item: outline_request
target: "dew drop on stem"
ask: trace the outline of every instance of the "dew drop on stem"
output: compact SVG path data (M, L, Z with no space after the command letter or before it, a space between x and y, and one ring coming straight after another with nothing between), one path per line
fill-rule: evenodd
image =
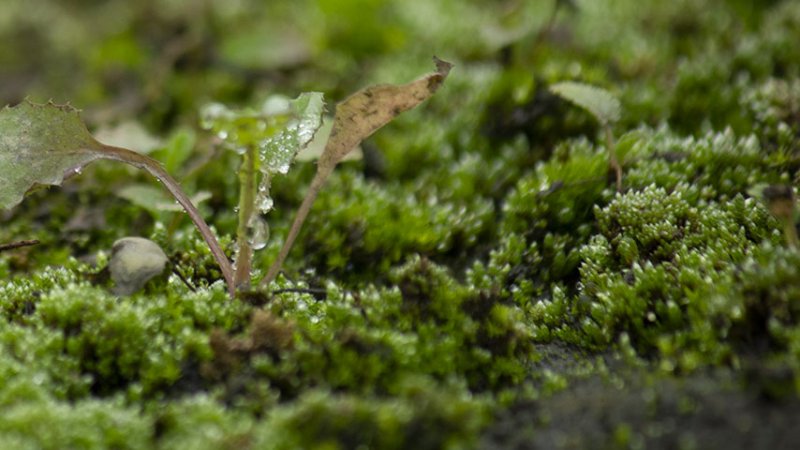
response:
M269 228L265 220L261 217L257 215L253 215L250 220L248 226L248 231L249 233L248 240L253 250L260 250L266 247L269 236Z

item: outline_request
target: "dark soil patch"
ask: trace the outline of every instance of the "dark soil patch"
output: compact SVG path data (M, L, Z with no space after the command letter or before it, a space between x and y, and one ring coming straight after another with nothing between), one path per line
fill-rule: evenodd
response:
M568 389L545 399L516 404L499 415L495 423L485 431L479 445L480 449L573 449L638 448L657 449L773 449L794 448L800 440L800 429L797 425L800 414L800 400L792 397L782 401L773 401L755 393L744 390L728 375L704 374L682 379L664 379L659 377L631 376L626 379L604 379L598 376L573 382Z

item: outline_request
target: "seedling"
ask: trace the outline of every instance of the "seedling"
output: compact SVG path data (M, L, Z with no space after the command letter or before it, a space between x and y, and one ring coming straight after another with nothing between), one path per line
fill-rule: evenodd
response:
M309 144L322 123L323 104L322 93L304 93L292 102L280 97L269 98L260 110L233 111L220 104L211 104L203 110L203 127L212 131L221 139L226 147L243 156L239 171L240 191L238 206L237 251L234 278L236 289L249 287L253 252L266 246L269 230L261 215L272 210L273 202L269 194L272 180L276 175L287 173L298 152Z
M77 110L68 105L57 105L51 102L41 105L26 101L14 107L7 107L0 111L0 172L4 175L0 184L0 208L10 208L21 202L26 192L36 185L60 185L65 178L79 174L84 166L98 159L107 159L122 162L146 171L159 180L189 215L205 240L225 279L230 293L234 294L233 269L213 233L189 198L182 190L178 182L155 160L145 155L123 148L106 145L99 142L90 134L80 118Z
M550 87L552 92L580 107L591 113L600 124L604 131L607 149L609 153L609 166L615 171L617 192L622 190L622 169L617 157L616 152L612 126L620 118L621 108L619 100L606 90L597 87L575 82L561 82Z
M272 99L259 111L233 112L220 105L213 105L204 111L204 127L213 131L228 147L243 155L238 177L241 183L238 213L236 269L231 265L212 232L186 194L158 161L128 149L101 144L91 135L79 117L78 111L67 105L23 103L0 110L0 171L5 175L0 184L0 208L10 208L21 202L26 192L36 185L60 185L65 178L78 174L84 166L98 159L115 160L143 169L158 179L189 215L205 240L220 268L230 294L249 285L253 250L265 246L268 230L260 215L273 207L269 189L273 176L287 172L299 151L309 143L320 126L323 109L322 94L306 92L293 101ZM330 135L318 162L316 174L277 258L259 285L265 288L275 278L288 254L319 191L337 164L362 141L401 113L416 106L434 94L448 75L452 65L435 57L436 71L408 84L371 86L355 93L337 106Z
M278 257L260 283L260 287L265 288L275 279L297 236L321 188L335 167L354 149L365 139L392 120L401 113L418 105L434 94L443 83L453 65L449 63L434 57L436 72L424 76L419 79L404 85L377 85L360 90L337 105L331 135L318 162L316 174L306 195L298 211Z

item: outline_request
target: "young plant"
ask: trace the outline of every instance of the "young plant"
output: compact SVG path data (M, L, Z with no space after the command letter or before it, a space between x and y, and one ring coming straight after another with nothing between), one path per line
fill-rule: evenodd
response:
M74 108L54 104L38 105L28 102L0 111L0 172L8 175L0 181L0 207L9 208L19 203L29 189L37 185L59 185L65 178L79 173L82 167L97 159L116 160L143 169L158 179L187 212L203 236L219 266L232 297L237 289L249 287L253 251L265 247L269 229L261 216L272 208L273 201L269 195L271 181L275 175L287 173L298 152L308 145L321 125L324 106L321 93L304 93L294 100L273 97L259 110L232 111L219 104L212 104L203 111L203 127L212 131L223 141L224 145L243 156L239 171L240 189L238 213L236 268L232 266L210 229L179 185L156 160L130 150L99 143L88 131ZM434 94L445 80L452 65L434 57L437 71L405 85L376 85L358 91L337 106L330 135L318 162L316 174L295 218L278 257L259 284L266 288L280 270L320 189L336 166L362 141L401 113L416 106Z
M235 263L234 283L237 289L249 288L253 252L266 246L269 233L268 226L261 216L272 210L273 202L269 194L271 182L274 176L287 173L298 152L308 145L321 125L324 106L322 94L313 92L300 95L297 99L290 101L282 97L272 97L266 101L260 110L231 111L221 104L212 104L205 108L202 114L202 126L216 134L227 148L243 156L239 171L240 191L238 205L237 252Z
M41 105L26 101L14 107L5 107L0 113L0 172L4 176L0 180L0 208L8 209L21 202L26 192L37 185L60 185L65 178L79 174L84 166L98 159L116 160L146 171L159 180L189 215L205 240L222 273L230 293L234 294L233 269L212 232L189 198L182 190L178 182L155 160L145 155L123 148L106 145L99 142L90 134L80 118L78 111L68 105L56 105L51 102Z
M271 209L273 203L269 195L271 180L276 174L285 174L299 152L309 144L322 123L323 102L321 93L306 93L284 107L279 100L268 100L261 110L232 111L219 104L212 104L203 112L203 126L221 138L226 146L243 156L239 172L240 192L238 211L237 252L234 282L237 288L249 288L253 251L265 247L269 228L260 216ZM451 67L449 63L435 58L436 71L408 84L371 86L355 93L337 105L331 131L324 149L318 161L316 174L299 209L279 254L258 287L265 288L274 280L290 250L321 188L336 166L367 137L389 122L399 114L418 105L435 93L446 77Z
M275 279L297 236L321 188L336 166L355 148L365 139L395 118L399 114L416 106L432 96L443 83L452 67L450 63L434 57L436 71L404 85L377 85L365 88L353 94L336 106L332 130L323 152L318 161L316 174L298 211L278 256L260 283L260 288L265 288Z
M620 119L621 107L619 100L606 90L578 82L562 82L551 86L550 90L554 93L587 111L594 116L604 130L607 149L609 153L609 166L615 171L617 192L622 190L622 168L616 154L612 125Z

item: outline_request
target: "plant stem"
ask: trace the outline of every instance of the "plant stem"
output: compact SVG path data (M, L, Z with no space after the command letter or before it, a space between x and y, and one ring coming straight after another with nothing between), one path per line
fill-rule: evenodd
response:
M249 287L253 252L250 240L250 224L254 211L254 206L256 191L255 149L249 145L243 155L239 173L240 188L237 235L237 243L238 249L236 257L234 283L237 289Z
M616 178L616 187L618 192L622 192L622 168L617 158L614 140L612 130L610 125L607 123L603 125L605 134L607 150L609 154L609 166L614 170Z
M233 268L222 249L213 233L189 198L182 190L179 184L161 165L158 161L145 155L123 148L99 144L102 149L103 157L125 163L146 171L159 180L185 210L192 220L206 242L222 273L227 285L229 293L233 298L235 292L235 286L233 282Z
M11 250L23 247L36 245L40 243L38 240L25 240L6 244L0 244L0 252L2 251Z
M284 243L276 260L274 261L267 274L259 284L259 288L264 289L275 279L293 244L321 188L327 180L328 176L332 173L333 167L318 165L316 174L302 203L297 212L294 220Z

